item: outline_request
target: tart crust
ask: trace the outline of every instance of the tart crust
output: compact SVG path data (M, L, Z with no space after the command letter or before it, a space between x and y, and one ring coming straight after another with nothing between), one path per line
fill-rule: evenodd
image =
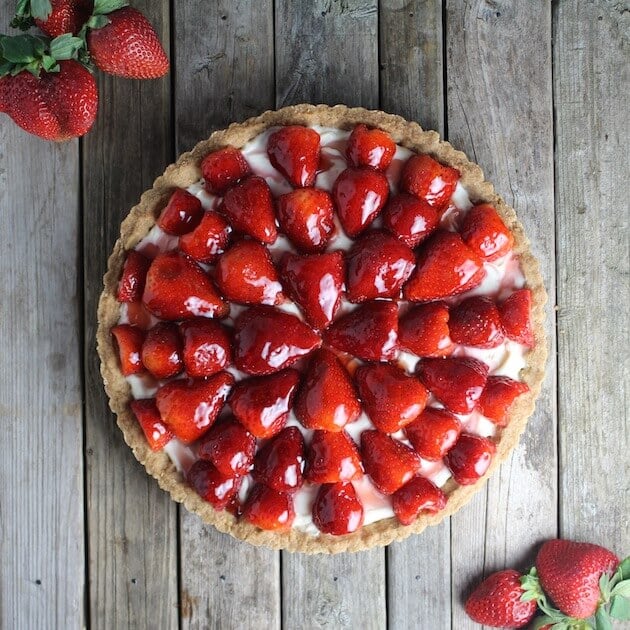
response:
M159 177L121 224L121 232L110 257L98 308L97 350L101 361L101 372L112 411L117 415L117 423L137 459L171 497L220 531L256 545L307 553L334 553L363 550L401 540L443 520L457 511L481 489L489 477L516 446L534 407L542 385L547 355L547 345L544 329L544 307L547 297L537 261L531 251L529 241L515 213L484 178L480 167L439 137L436 131L424 131L418 124L387 113L340 105L334 106L301 104L271 111L216 132L183 155ZM420 516L412 525L404 526L393 517L365 526L355 533L337 537L325 534L313 536L295 529L280 533L262 530L223 511L217 511L186 484L165 452L151 452L140 426L130 410L131 390L120 370L109 330L119 321L120 311L116 294L125 256L150 230L175 187L186 187L201 179L200 162L209 153L227 145L239 148L269 127L289 124L330 126L349 130L359 122L389 132L396 143L416 152L429 154L440 162L458 168L472 203L492 203L514 236L514 249L532 296L532 321L536 346L526 354L526 366L520 375L531 390L518 398L511 408L509 425L498 433L497 452L487 473L474 485L458 486L450 479L444 489L450 495L446 508L435 515Z

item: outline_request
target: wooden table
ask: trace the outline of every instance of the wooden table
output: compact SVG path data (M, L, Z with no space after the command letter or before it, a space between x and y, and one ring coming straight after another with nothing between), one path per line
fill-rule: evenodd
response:
M628 440L628 146L628 122L630 6L627 1L586 0L326 0L190 1L144 0L132 3L149 15L169 51L174 70L163 81L135 82L99 75L101 111L94 129L82 140L55 146L26 135L2 116L0 132L0 335L2 339L0 397L0 623L3 628L286 628L474 628L461 607L467 588L484 573L507 566L526 567L540 541L557 535L606 544L621 554L630 552ZM478 162L524 223L541 263L550 297L547 325L551 354L543 394L519 447L475 499L448 522L397 545L354 555L311 557L254 548L216 532L170 500L134 459L108 410L95 349L96 306L107 258L123 217L173 158L216 129L271 108L302 102L360 105L400 114L438 131ZM0 24L5 32L14 1L0 0Z

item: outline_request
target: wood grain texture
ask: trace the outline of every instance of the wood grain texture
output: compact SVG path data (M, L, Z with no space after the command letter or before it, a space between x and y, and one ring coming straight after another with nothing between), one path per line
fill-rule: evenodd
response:
M544 0L525 3L496 0L447 0L446 26L447 56L447 122L450 141L480 164L488 179L515 209L533 243L533 249L540 261L547 290L552 297L555 293L553 185L553 149L551 67L551 13L549 3ZM484 574L508 566L523 567L533 558L536 543L557 533L556 411L554 349L554 314L553 301L548 306L547 332L550 340L550 357L543 392L519 446L501 469L467 507L452 518L451 556L453 627L463 630L476 627L464 613L462 603L468 588Z
M170 120L170 77L152 81L130 81L98 74L101 104L97 125L83 142L84 230L85 368L87 495L90 576L89 591L90 616L93 628L169 628L177 626L177 533L176 506L134 459L108 409L95 350L96 308L107 258L118 235L120 222L170 161L173 153ZM146 14L167 47L169 40L169 3L144 0L133 5Z
M177 75L175 99L177 152L188 149L212 131L273 107L273 22L272 1L258 3L222 1L211 4L199 1L175 4L176 37L175 60ZM240 542L205 525L195 516L182 509L180 516L181 530L180 573L183 628L215 628L220 629L265 627L271 629L280 627L280 570L279 553Z
M558 246L558 320L560 451L560 535L600 543L626 556L630 548L630 478L628 404L628 386L630 382L630 362L627 357L630 295L628 248L628 217L630 190L628 175L627 147L630 142L628 95L630 88L630 5L626 2L590 2L568 1L555 4L554 43L557 151L556 160L557 192L556 203Z

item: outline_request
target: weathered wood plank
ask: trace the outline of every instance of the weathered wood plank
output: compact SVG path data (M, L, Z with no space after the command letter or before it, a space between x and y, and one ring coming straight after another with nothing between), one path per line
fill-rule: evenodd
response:
M380 3L380 82L381 88L380 103L382 109L418 122L426 129L433 129L444 134L444 124L442 25L442 0L416 0L409 2L398 0L386 0ZM392 628L450 628L450 519L387 549L388 592L387 597L388 625Z
M93 628L168 628L177 626L177 533L176 506L134 459L108 409L99 371L99 362L95 352L96 308L108 255L119 232L120 221L171 160L173 151L170 123L170 78L153 81L129 81L99 74L101 106L97 125L83 142L85 316L86 432L87 490L89 527L89 604ZM148 16L166 47L169 41L169 3L144 1L133 4Z
M618 352L628 345L629 314L628 207L629 196L627 149L630 139L628 116L630 6L626 3L593 2L585 3L574 0L555 4L554 50L557 151L556 162L557 184L556 208L558 243L558 330L560 447L560 530L561 536L600 543L622 554L630 550L630 466L628 458L628 384L630 380L630 362Z
M553 151L551 65L551 15L549 3L542 0L525 3L477 0L447 0L446 28L447 56L447 120L449 140L481 165L488 178L516 210L527 231L540 262L549 295L555 295L553 184ZM556 535L557 494L554 314L553 297L548 309L547 331L550 342L550 359L542 396L518 448L470 505L452 518L452 626L462 630L476 627L465 615L462 604L467 588L484 573L508 566L522 567L531 558L537 541Z
M271 0L255 3L221 1L216 3L198 2L175 3L175 14L177 39L175 50L177 71L175 107L177 152L188 149L215 129L259 113L273 106L273 17ZM182 509L180 514L182 626L186 628L252 628L261 626L272 629L280 627L280 570L279 553L247 545L204 525L197 517Z

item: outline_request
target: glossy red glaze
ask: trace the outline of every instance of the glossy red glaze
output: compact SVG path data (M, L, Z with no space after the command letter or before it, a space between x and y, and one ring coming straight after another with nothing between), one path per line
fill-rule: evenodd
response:
M194 377L208 377L229 366L232 362L232 353L230 336L226 328L217 321L201 318L196 318L180 324L180 330L184 341L183 358L185 369L188 375Z
M489 467L496 450L496 444L488 438L462 433L455 445L445 456L444 461L451 472L456 482L461 485L472 485L485 474Z
M111 334L115 338L118 349L121 370L124 376L128 376L139 373L144 372L144 366L141 359L142 347L145 337L145 332L137 327L127 324L120 324L111 328Z
M210 264L214 263L220 254L224 252L229 242L232 229L228 222L218 212L208 211L203 216L198 226L190 232L180 237L179 242L179 249L198 262Z
M452 353L454 346L451 340L448 326L449 318L449 310L445 303L439 302L423 304L411 308L399 321L399 343L402 349L422 357L445 357Z
M437 209L444 208L448 203L456 187L460 174L456 169L441 164L427 155L414 155L406 162L401 174L400 187L402 191L415 195Z
M154 451L160 451L173 438L173 434L166 426L162 420L154 399L131 400L130 406L144 433L150 448Z
M304 439L299 429L294 426L284 428L266 443L256 454L254 462L253 477L257 481L280 492L292 492L298 489L303 484L304 454Z
M483 348L493 348L503 343L505 337L498 310L493 300L485 296L474 296L463 301L450 309L449 330L452 341L464 345Z
M242 509L242 518L252 524L264 530L277 531L284 531L289 530L295 517L294 503L292 494L277 491L262 484L257 484L250 492Z
M446 505L448 497L444 492L429 480L420 476L416 476L395 492L392 497L392 506L395 514L399 521L404 525L409 525L415 521L421 513L428 514L434 514L442 510Z
M256 449L256 438L252 435L238 422L232 418L215 423L199 442L197 453L200 458L211 461L222 474L230 476L247 474L252 466Z
M251 173L249 165L241 151L233 147L225 147L209 154L201 161L201 170L205 188L211 193L221 196L232 186Z
M364 518L364 509L351 483L340 482L332 484L322 484L313 504L312 513L313 521L319 530L324 533L338 536L352 533L356 531L362 526Z
M312 483L333 483L341 481L349 481L359 478L363 475L363 471L359 453L357 446L345 431L333 432L322 430L315 430L307 451L306 460L305 479Z
M204 500L209 502L217 510L224 510L236 495L240 487L242 481L241 477L222 474L210 461L202 460L197 460L191 467L187 474L187 481L193 488Z
M383 211L383 224L385 228L409 247L414 248L429 236L437 227L439 223L439 217L437 211L425 201L407 193L399 193L390 199Z
M183 350L182 340L176 325L168 322L160 322L148 331L142 347L142 362L147 370L157 379L165 379L179 374L183 368L182 354Z
M427 407L414 422L405 427L405 435L417 453L424 459L431 461L440 461L456 442L462 430L461 423L457 417L445 409Z
M461 237L470 248L487 261L493 261L505 255L512 250L514 238L512 234L505 225L494 207L489 204L482 204L473 207L464 217L461 228Z
M178 188L173 193L157 221L157 224L165 233L178 236L189 232L197 226L201 220L203 213L203 209L200 200L186 190Z
M130 250L126 256L117 293L117 300L122 303L130 303L140 301L145 285L147 272L151 261L138 251Z
M272 165L283 174L288 181L296 188L313 186L319 165L320 153L320 136L315 130L302 126L285 126L270 135L267 147L267 152Z
M353 130L348 140L346 152L347 157L350 164L355 167L371 167L384 172L390 164L396 151L396 145L389 134L379 129L368 129L366 125L362 124L357 124Z
M502 376L490 376L487 380L486 386L478 402L479 411L487 418L491 420L496 424L501 427L507 426L508 420L508 410L517 397L529 391L529 387L526 383L514 380L508 377Z

